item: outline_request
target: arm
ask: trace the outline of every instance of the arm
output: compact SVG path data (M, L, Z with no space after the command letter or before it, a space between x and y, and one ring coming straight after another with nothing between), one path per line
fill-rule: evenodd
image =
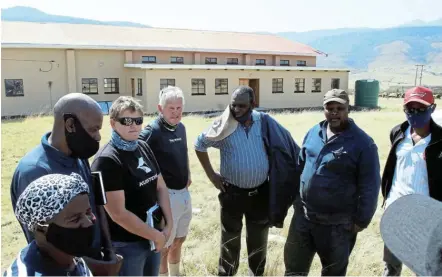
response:
M373 141L371 145L363 150L359 158L358 171L358 206L355 220L355 224L361 228L366 228L371 221L377 207L378 196L380 189L380 166L379 162L378 149L375 143Z
M157 243L164 239L165 241L164 235L156 229L150 227L146 224L138 217L130 211L126 210L125 205L125 198L123 189L122 190L114 191L106 192L108 202L105 206L105 208L112 220L121 226L128 231L139 236L144 238L148 240L152 240Z
M157 193L158 201L165 218L166 223L165 232L167 239L173 226L173 221L170 203L170 198L169 194L168 189L163 178L161 174L158 175L157 186Z
M207 148L211 146L214 147L219 148L221 142L208 141L202 133L197 139L195 146L195 151L199 161L201 164L209 180L213 183L216 188L225 192L223 179L220 174L215 172L212 166L207 152Z

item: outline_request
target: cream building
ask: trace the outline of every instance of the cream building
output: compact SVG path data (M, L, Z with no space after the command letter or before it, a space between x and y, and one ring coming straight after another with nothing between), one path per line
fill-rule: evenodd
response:
M158 100L158 94L161 88L168 85L180 86L185 93L186 101L185 112L223 110L229 101L232 90L240 84L247 84L255 90L258 106L265 108L288 108L319 107L325 92L333 87L348 89L349 69L316 68L316 57L322 53L306 45L294 42L274 35L173 29L122 27L76 24L14 22L2 21L1 75L2 79L2 117L43 113L48 112L62 95L72 92L86 93L98 101L104 110L120 95L131 95L141 100L147 113L155 113Z

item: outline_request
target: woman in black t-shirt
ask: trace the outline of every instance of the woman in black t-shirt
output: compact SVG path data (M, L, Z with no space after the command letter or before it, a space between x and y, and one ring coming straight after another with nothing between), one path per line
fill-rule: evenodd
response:
M138 140L143 121L143 114L141 105L132 97L122 96L115 101L110 109L110 121L112 129L112 139L100 149L95 156L92 165L92 171L101 171L104 187L106 191L107 201L105 208L107 212L111 239L117 253L123 256L124 260L120 273L121 276L153 276L158 275L161 251L168 239L173 224L168 191L152 151L146 143ZM157 203L161 207L166 224L162 232L150 227L146 222L148 210ZM155 244L156 250L152 251L150 247L151 240Z

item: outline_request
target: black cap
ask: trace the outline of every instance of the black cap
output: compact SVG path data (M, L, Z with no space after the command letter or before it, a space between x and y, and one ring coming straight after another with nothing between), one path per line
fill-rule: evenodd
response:
M398 259L415 273L421 276L442 276L442 202L436 200L430 197L416 194L412 194L401 197L393 202L385 211L380 223L381 235L387 247Z

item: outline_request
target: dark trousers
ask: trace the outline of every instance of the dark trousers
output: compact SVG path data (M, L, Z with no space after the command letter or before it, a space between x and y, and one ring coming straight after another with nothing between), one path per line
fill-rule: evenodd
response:
M399 276L401 275L402 267L402 263L384 244L384 253L383 257L384 265L384 269L383 276Z
M218 276L232 276L236 274L238 269L240 256L242 223L243 216L245 216L246 228L246 239L248 254L249 273L255 276L263 276L266 262L267 245L269 225L268 216L268 185L266 182L257 189L248 190L239 188L232 185L226 188L226 192L221 192L218 197L221 205L221 225L222 229L221 236L221 245L218 272Z
M321 276L345 276L347 269L349 258L355 244L357 235L353 230L351 224L331 225L326 225L314 223L307 220L302 213L298 212L293 216L284 250L285 276L307 276L309 272L315 253L318 253L322 266Z

